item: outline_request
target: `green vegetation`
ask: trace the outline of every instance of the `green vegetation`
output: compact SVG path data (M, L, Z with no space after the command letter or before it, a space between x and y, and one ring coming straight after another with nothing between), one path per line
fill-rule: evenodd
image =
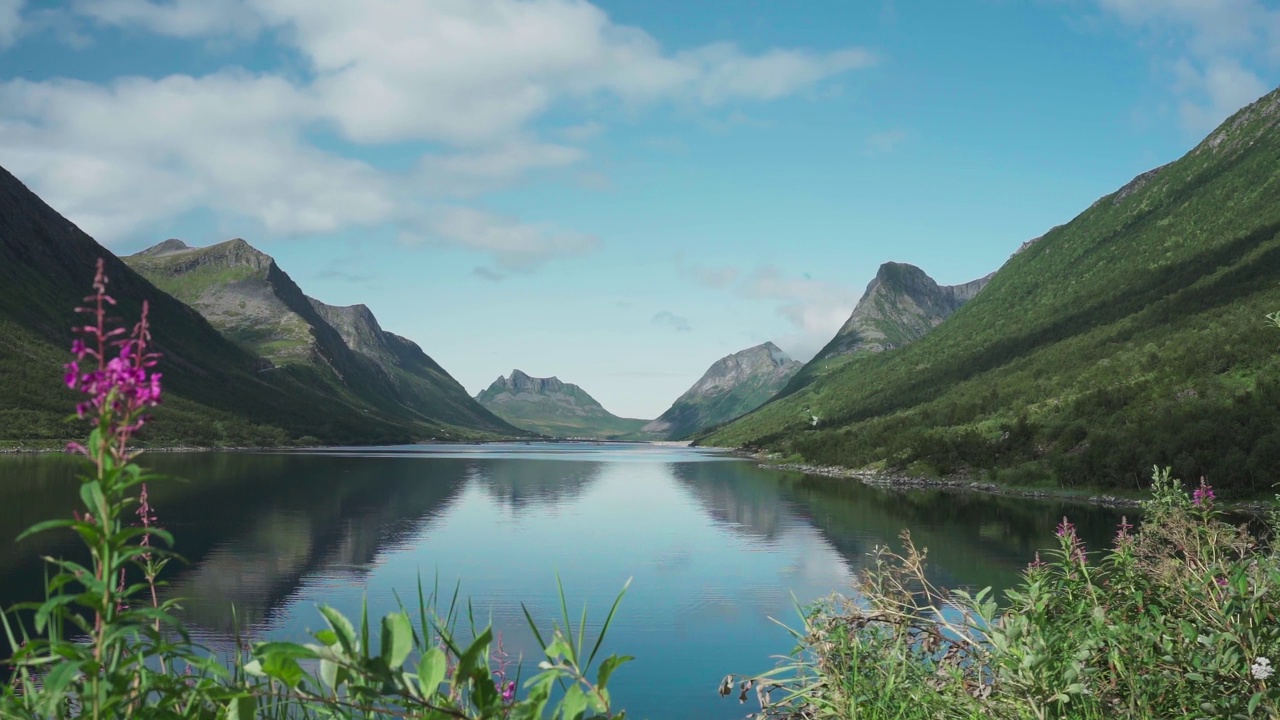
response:
M1168 464L1180 477L1206 477L1227 496L1256 496L1270 488L1280 461L1280 339L1262 329L1261 317L1280 305L1280 99L1277 90L1235 115L1183 159L1140 177L1012 257L981 292L928 335L906 347L824 368L759 410L698 440L703 444L763 448L822 464L903 468L919 463L943 474L969 469L1012 484L1140 488L1147 482L1137 468Z
M1045 720L1049 718L1280 718L1280 683L1275 682L1273 663L1280 662L1280 546L1227 523L1215 509L1213 490L1202 483L1191 496L1166 471L1156 472L1140 529L1122 522L1112 548L1090 554L1066 517L1057 529L1059 547L1024 570L1021 584L1006 592L1002 609L988 588L975 593L937 588L925 577L925 553L904 536L906 550L901 555L881 548L859 582L857 602L835 596L808 609L793 657L772 672L749 678L726 677L722 692L758 690L763 717L829 719L942 719ZM1274 534L1280 504L1270 523Z

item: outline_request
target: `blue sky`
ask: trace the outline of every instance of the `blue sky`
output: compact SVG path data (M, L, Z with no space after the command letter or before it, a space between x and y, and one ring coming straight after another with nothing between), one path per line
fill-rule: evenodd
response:
M1182 155L1223 118L1280 83L1280 5L1270 0L804 0L325 0L91 0L63 2L0 0L0 164L116 253L129 254L171 236L201 245L241 236L273 256L307 293L331 304L366 303L388 330L411 337L474 393L513 368L580 384L617 415L657 416L717 358L769 339L803 360L831 338L883 261L914 262L944 285L966 281L997 269L1019 244L1070 218L1133 176Z

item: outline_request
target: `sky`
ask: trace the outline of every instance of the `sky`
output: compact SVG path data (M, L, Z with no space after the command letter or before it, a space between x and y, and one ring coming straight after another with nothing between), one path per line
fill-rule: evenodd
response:
M1020 244L1068 220L1139 173L1180 157L1229 114L1280 84L1280 2L1273 0L614 0L0 0L0 163L69 219L118 254L130 254L173 236L199 247L240 236L273 257L307 294L334 305L369 305L385 329L415 340L473 394L513 368L578 384L618 416L654 418L720 357L769 340L804 361L834 335L883 261L915 263L943 285L964 282L996 270Z

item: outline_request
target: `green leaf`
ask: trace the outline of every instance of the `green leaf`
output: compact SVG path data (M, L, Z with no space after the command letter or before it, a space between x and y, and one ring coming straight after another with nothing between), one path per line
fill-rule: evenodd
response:
M421 691L425 698L429 698L439 691L439 686L445 677L447 668L447 659L443 651L437 647L431 647L423 656L419 663L418 672Z
M65 519L43 521L31 526L22 532L13 542L18 542L30 536L53 529L73 526L77 524L75 520Z
M254 653L260 657L270 654L276 654L290 657L308 659L316 659L318 655L315 650L295 643L287 642L273 642L258 643L254 648Z
M350 621L337 610L327 605L320 605L319 610L326 620L335 634L336 638L346 655L355 657L357 649L355 630Z
M82 500L89 509L96 514L101 506L105 504L105 499L100 482L95 480L82 484L80 488L80 495ZM99 522L103 519L99 518Z
M624 663L635 659L631 656L621 656L611 655L602 662L599 668L597 676L597 687L602 689L606 687L609 679L616 668Z
M568 690L560 705L560 714L561 720L577 720L585 711L587 704L587 698L580 685L573 685Z
M252 696L243 696L230 699L226 707L226 720L254 720L256 714L257 704L256 698Z
M1249 715L1253 715L1264 696L1264 692L1258 692L1252 695L1248 703L1247 711Z
M391 670L399 669L411 651L413 646L412 640L413 634L412 625L407 613L402 611L388 615L382 619L381 655Z
M267 675L280 681L290 688L296 688L306 675L294 657L283 653L274 653L267 656L262 662L262 671Z
M336 691L346 680L347 676L346 670L330 659L325 658L320 660L320 672L321 680L332 689Z
M492 638L492 633L491 629L486 628L459 657L458 666L458 672L469 675L473 669L480 669L485 658L485 651Z

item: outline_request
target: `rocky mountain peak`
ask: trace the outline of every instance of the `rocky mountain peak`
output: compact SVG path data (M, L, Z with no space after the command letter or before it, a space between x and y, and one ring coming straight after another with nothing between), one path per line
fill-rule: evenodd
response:
M138 256L153 257L158 257L170 255L182 252L189 251L194 249L183 241L175 238L170 238L135 254Z
M802 367L802 363L793 360L771 340L722 358L712 364L699 380L675 401L663 415L643 427L644 431L673 439L684 437L708 426L727 421L754 409L774 395Z
M954 286L940 286L920 268L906 263L887 262L882 264L848 319L833 339L814 359L821 359L863 350L876 352L903 346L919 338L952 314L963 304L978 294L994 274Z

